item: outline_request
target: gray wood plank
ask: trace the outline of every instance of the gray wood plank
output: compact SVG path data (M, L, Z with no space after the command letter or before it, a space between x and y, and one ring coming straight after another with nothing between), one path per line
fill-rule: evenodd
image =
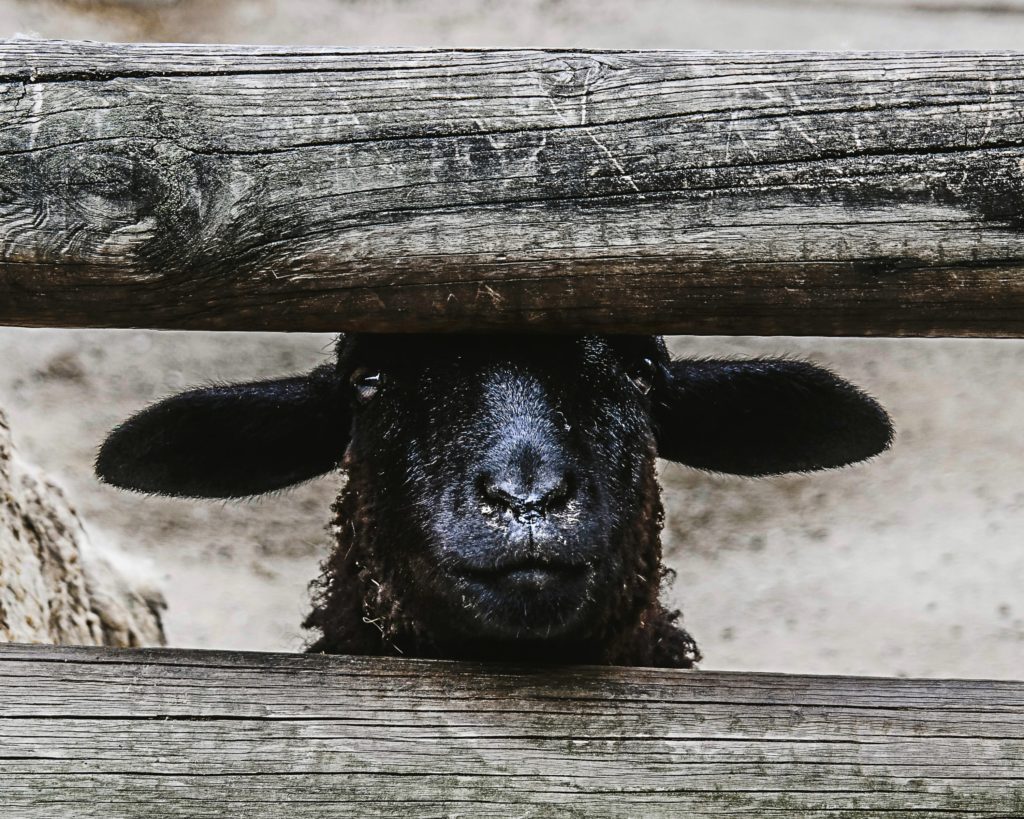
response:
M578 816L837 816L1018 817L1024 814L1024 683L820 677L588 667L531 668L433 661L168 650L117 650L0 645L0 815L28 819L87 817Z
M781 4L798 4L814 7L818 10L832 6L851 6L859 8L872 7L894 11L908 11L958 14L971 13L987 15L1013 15L1024 13L1024 3L1019 0L827 0L823 3L819 0L773 0Z
M961 16L965 14L994 15L1015 15L1024 13L1024 2L1020 0L785 0L768 0L772 5L792 5L805 6L817 12L835 7L851 7L862 10L866 8L895 12L916 12L950 14ZM956 43L955 36L949 42Z
M290 47L111 45L49 41L0 42L0 322L25 325L288 330L558 330L768 334L1024 336L1024 56L1012 53L345 51Z

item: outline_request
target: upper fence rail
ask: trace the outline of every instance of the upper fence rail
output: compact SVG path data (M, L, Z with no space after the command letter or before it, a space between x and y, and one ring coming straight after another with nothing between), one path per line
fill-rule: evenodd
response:
M958 53L419 51L360 52L284 47L125 45L18 40L0 43L0 323L39 326L324 331L560 331L927 336L1024 336L1024 53Z

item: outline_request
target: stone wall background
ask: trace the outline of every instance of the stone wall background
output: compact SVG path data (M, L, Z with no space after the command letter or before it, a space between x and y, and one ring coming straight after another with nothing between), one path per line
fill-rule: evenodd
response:
M864 386L892 410L899 434L893 451L871 463L831 474L752 480L706 475L670 465L662 469L668 509L666 544L678 577L672 593L702 645L708 668L809 672L1024 678L1024 341L747 338L675 338L671 344L677 355L799 355L826 365ZM148 559L164 581L168 642L183 647L289 650L301 648L307 585L329 545L325 525L336 477L256 502L207 503L139 498L101 486L91 477L91 459L106 430L144 404L191 385L303 371L326 358L330 336L2 329L0 333L0 405L7 410L23 453L59 479L94 534ZM967 0L869 0L863 2L708 0L523 0L519 2L388 0L126 0L122 2L0 0L0 34L126 41L143 40L318 44L345 46L871 49L1024 49L1024 2Z

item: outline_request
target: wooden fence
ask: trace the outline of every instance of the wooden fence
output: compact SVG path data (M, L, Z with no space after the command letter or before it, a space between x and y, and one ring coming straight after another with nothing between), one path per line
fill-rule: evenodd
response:
M312 49L13 41L0 48L0 322L29 325L282 330L569 330L763 334L1012 336L1024 334L1024 120L1024 60L1016 54L918 53L897 54L471 51L342 53Z
M560 331L786 334L1024 336L1024 55L471 51L337 52L307 49L14 41L0 44L0 323L34 326L273 330ZM426 661L0 646L0 817L550 816L1024 816L1024 683L861 679L593 668L523 669Z
M1024 683L890 680L580 667L540 670L477 664L367 658L162 651L129 651L0 646L0 815L21 819L155 817L266 817L403 816L749 817L806 816L1024 817Z

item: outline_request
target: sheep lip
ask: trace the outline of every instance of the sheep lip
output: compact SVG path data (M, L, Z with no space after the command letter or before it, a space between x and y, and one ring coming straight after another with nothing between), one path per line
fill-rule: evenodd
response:
M503 562L495 565L481 566L463 565L457 569L456 573L470 580L489 582L505 580L550 579L557 578L569 580L582 574L586 568L585 564L527 559Z

